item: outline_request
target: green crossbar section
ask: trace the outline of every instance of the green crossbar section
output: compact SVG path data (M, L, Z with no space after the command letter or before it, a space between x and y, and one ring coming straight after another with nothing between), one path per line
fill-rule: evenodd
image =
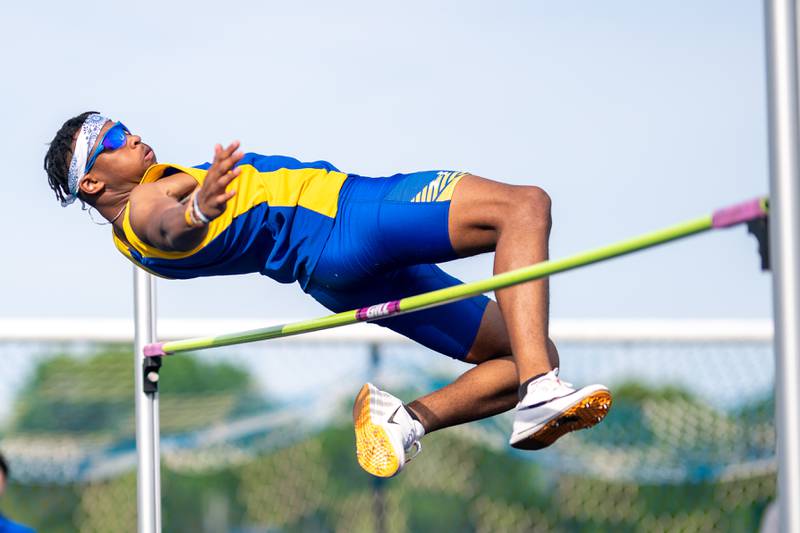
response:
M145 349L145 355L166 355L195 350L226 346L284 337L343 326L359 322L376 320L438 306L477 295L520 284L625 255L714 229L716 213L633 238L556 260L550 260L496 275L486 279L462 284L373 306L363 309L344 312L313 319L223 335L189 339L148 345ZM763 198L758 204L763 212L756 216L750 214L750 219L766 216L767 203ZM727 225L743 223L749 220L737 220Z

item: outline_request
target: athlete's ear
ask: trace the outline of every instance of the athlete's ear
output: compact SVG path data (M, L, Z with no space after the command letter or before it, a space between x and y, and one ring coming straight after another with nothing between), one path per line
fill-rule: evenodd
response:
M95 196L99 194L104 191L105 186L105 182L97 180L93 174L89 172L81 181L79 187L82 192L87 196Z

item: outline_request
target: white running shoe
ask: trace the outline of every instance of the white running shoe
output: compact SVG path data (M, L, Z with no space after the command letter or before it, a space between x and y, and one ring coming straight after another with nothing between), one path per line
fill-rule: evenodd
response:
M424 429L420 423L409 415L401 400L367 382L361 389L355 401L353 412L356 440L356 454L360 466L370 474L380 477L391 477L400 472L404 465L421 451L420 439L424 434ZM405 452L410 452L415 449L408 458Z
M514 448L529 450L537 450L547 447L568 432L591 427L598 423L605 417L612 402L611 394L605 386L594 384L575 391L569 383L562 382L558 377L558 368L550 372L528 384L526 393L517 405L512 432L509 443Z

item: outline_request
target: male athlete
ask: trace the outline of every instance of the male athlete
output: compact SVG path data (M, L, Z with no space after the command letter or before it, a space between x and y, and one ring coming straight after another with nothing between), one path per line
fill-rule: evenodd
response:
M175 279L258 272L284 284L298 281L302 290L336 313L460 284L434 264L493 250L495 274L547 260L550 225L550 198L539 187L506 185L463 172L432 171L373 178L344 173L325 161L305 163L289 157L240 153L238 143L215 147L213 162L191 167L156 162L154 150L121 124L89 111L67 121L57 133L43 162L50 185L63 206L78 200L96 209L112 226L116 249L137 265L157 275ZM544 448L569 431L591 427L604 417L612 401L608 389L598 384L576 390L558 379L558 352L548 337L548 281L538 280L496 291L497 303L482 295L420 312L375 321L441 353L476 365L451 384L407 404L367 382L359 392L353 409L358 463L373 476L391 477L404 467L407 452L419 452L423 434L515 409L510 446L532 450Z

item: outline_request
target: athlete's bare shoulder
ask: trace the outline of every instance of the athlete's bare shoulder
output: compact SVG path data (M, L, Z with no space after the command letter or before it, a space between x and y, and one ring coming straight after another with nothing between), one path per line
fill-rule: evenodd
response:
M187 173L178 172L149 183L138 184L130 193L130 199L132 203L141 201L146 202L154 200L163 197L167 197L177 201L180 201L193 192L198 185L197 180Z
M153 222L159 220L167 210L175 208L188 198L198 185L197 181L191 176L185 173L176 173L153 182L139 184L131 190L129 197L130 207L130 221L133 231L149 244L157 245L160 240L154 228Z

